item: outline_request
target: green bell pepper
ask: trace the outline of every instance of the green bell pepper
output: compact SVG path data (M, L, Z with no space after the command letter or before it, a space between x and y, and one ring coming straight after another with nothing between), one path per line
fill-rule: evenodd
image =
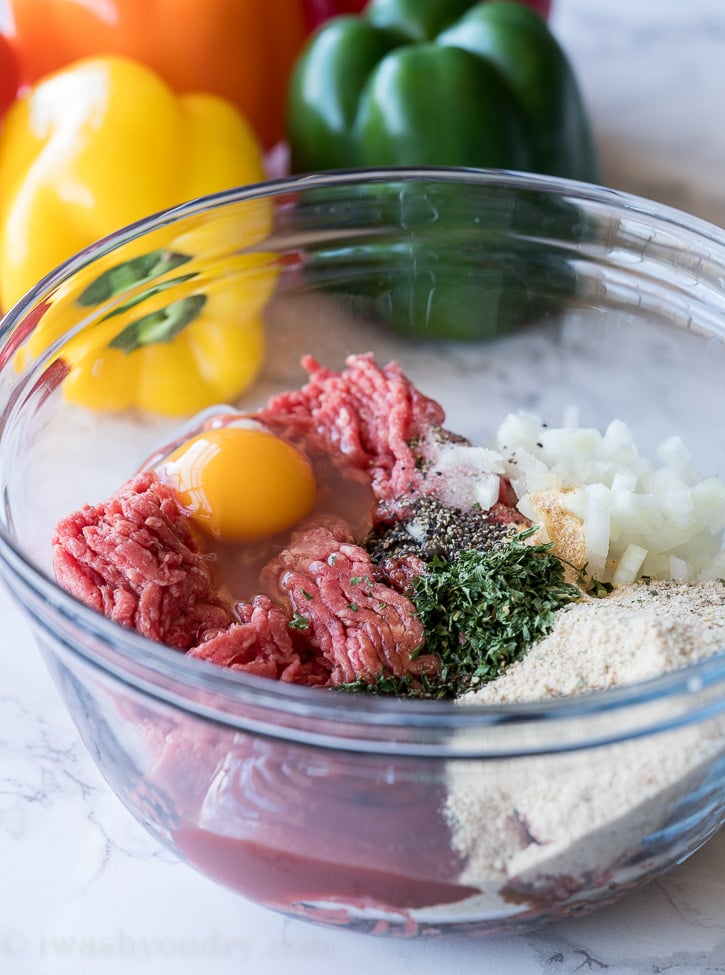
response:
M334 18L314 34L295 66L290 82L288 105L288 134L293 172L355 167L424 166L463 166L525 170L594 182L600 176L592 134L577 82L564 52L542 18L529 7L506 0L371 0L363 15Z
M301 229L324 226L326 232L307 246L302 270L310 287L336 297L344 313L384 326L415 340L482 341L505 335L532 321L549 318L573 299L577 286L575 262L592 229L575 202L531 188L477 182L474 174L428 171L413 175L395 174L356 186L327 188L323 202L314 191L300 192L294 216Z

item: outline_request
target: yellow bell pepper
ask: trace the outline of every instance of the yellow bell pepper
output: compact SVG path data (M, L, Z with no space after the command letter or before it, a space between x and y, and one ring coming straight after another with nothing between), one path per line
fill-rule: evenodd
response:
M31 333L15 355L15 368L23 369L52 346L53 357L64 361L67 371L61 387L66 400L97 410L140 409L173 416L195 412L214 403L232 402L257 375L264 352L263 309L275 285L278 271L275 255L256 248L269 231L270 209L267 201L249 200L200 216L187 218L180 226L163 227L128 243L78 272L55 291Z
M149 68L117 56L83 60L43 80L11 108L0 136L0 305L6 309L53 267L98 239L135 220L198 196L263 179L261 152L252 131L235 107L215 95L175 95ZM260 201L251 201L146 235L92 264L59 289L15 359L20 368L78 325L77 334L57 349L70 371L62 386L67 399L97 409L141 408L176 415L235 398L256 373L261 362L263 341L261 312L277 277L275 257L258 249L271 227L271 207Z
M7 309L47 272L90 243L142 217L193 198L264 178L261 150L248 123L234 106L220 97L207 94L176 95L152 70L136 62L120 57L99 57L81 60L41 81L9 109L0 137L0 306Z

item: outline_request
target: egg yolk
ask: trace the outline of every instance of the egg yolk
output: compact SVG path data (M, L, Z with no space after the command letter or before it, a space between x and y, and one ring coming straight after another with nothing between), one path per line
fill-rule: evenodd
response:
M290 528L310 511L315 500L316 488L312 468L305 456L293 446L270 432L254 428L228 426L200 433L175 450L165 462L163 471L181 506L198 527L220 540L231 542L249 542L268 537Z

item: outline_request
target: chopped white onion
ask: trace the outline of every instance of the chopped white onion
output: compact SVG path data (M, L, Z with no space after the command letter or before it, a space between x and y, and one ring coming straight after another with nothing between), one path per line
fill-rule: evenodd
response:
M519 509L527 513L526 495L540 491L561 492L561 506L581 520L590 572L598 578L624 584L642 575L685 580L715 578L725 575L725 560L721 536L725 526L725 483L714 477L701 479L691 464L690 453L680 437L670 436L657 448L658 467L640 454L629 426L619 419L612 420L603 435L595 429L578 426L574 411L569 411L561 428L549 428L531 412L508 415L494 440L506 459L505 468L519 499Z
M619 491L628 492L634 492L637 485L637 476L631 471L622 470L615 473L612 479L611 488L613 492Z
M484 511L489 509L498 501L500 490L500 478L496 475L491 474L487 475L483 474L477 481L474 488L474 504L479 505Z
M673 580L687 581L689 576L689 567L686 561L673 555L669 555L669 574Z
M630 584L636 580L643 563L648 553L646 549L633 543L629 543L624 551L612 576L612 582L616 584Z
M671 436L661 443L657 449L657 456L661 459L665 466L689 481L696 476L690 465L691 458L689 450L679 436Z
M587 509L583 523L589 573L600 580L605 577L607 557L609 552L610 528L610 516L607 504L595 496L589 495Z

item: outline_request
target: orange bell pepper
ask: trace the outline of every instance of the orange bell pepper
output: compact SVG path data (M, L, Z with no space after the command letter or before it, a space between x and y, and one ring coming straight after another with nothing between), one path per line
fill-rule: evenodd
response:
M144 63L162 77L174 90L181 93L203 91L221 95L238 106L267 149L283 137L285 91L289 72L309 29L304 7L298 0L104 0L92 4L86 0L6 0L13 21L11 32L19 58L23 82L27 84L78 59L97 54L121 54Z

